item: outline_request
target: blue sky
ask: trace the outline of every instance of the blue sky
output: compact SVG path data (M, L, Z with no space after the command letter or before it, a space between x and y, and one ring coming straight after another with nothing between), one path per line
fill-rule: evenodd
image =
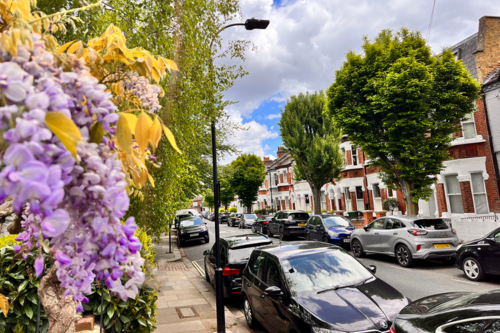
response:
M383 29L399 30L403 26L413 30L419 30L426 36L434 0L349 0L240 0L242 15L241 21L252 17L271 20L267 30L226 29L221 35L225 41L240 39L250 40L258 50L246 52L246 61L242 65L250 74L236 81L234 86L226 92L226 98L240 103L230 106L227 110L231 121L249 128L230 137L229 142L234 144L244 153L252 152L258 155L275 157L277 148L281 143L277 124L279 118L269 119L271 115L278 115L285 104L288 97L303 92L327 89L334 80L335 70L339 68L349 50L360 52L364 35L372 39ZM436 54L444 47L449 47L477 32L479 19L483 16L500 16L498 0L471 1L467 0L437 0L429 43ZM223 59L224 63L241 65L240 61ZM230 162L235 156L227 156L222 163Z

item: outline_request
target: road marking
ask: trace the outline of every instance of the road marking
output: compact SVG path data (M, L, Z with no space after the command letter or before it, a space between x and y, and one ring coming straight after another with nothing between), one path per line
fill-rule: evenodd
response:
M205 272L203 268L195 261L191 261L191 262L193 265L197 270L200 274L202 276L206 275L205 274Z
M475 285L479 285L480 284L472 282L466 281L465 281L457 279L451 279L451 280L464 283L469 284Z

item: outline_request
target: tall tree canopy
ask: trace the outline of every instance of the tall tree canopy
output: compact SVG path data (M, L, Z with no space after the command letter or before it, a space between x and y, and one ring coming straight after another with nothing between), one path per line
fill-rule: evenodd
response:
M418 199L428 199L431 193L429 186L434 183L433 175L440 173L443 168L443 161L449 159L448 149L452 139L452 133L460 129L460 119L474 110L473 101L478 98L479 86L466 70L461 62L456 60L450 50L445 50L438 56L433 56L429 47L419 32L402 28L397 34L389 30L383 30L373 42L365 38L363 46L364 54L348 53L347 58L340 70L336 71L336 79L328 91L328 113L353 143L359 145L371 160L371 165L380 167L383 180L388 186L396 186L403 194L409 214L418 214Z
M244 154L240 156L230 164L232 171L232 176L230 179L230 183L241 204L246 207L248 212L251 212L251 205L257 200L259 187L261 186L265 178L265 167L261 159L257 156L253 154Z
M320 91L312 94L300 94L290 98L284 108L279 124L281 136L286 149L295 160L297 166L294 170L294 178L307 180L313 194L313 206L315 214L321 214L321 187L327 183L339 178L343 165L343 161L339 146L341 137L340 132L333 124L323 111L326 99L324 92Z
M218 166L218 179L221 185L220 196L220 202L224 206L226 211L228 207L234 199L235 194L234 190L231 186L232 170L229 164L224 166Z

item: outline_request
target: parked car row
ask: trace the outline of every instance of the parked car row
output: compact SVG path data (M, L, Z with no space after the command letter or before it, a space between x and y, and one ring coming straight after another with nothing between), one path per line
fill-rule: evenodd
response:
M223 267L224 296L228 298L241 297L246 320L251 329L258 321L268 332L296 332L329 333L354 332L390 333L472 332L493 333L500 331L500 290L483 293L448 293L431 296L412 302L397 290L375 276L376 269L373 265L366 267L342 247L317 241L299 241L283 244L273 244L270 238L262 234L246 234L221 239L221 260ZM205 277L211 284L215 283L215 248L204 252ZM323 225L327 230L330 222L322 218Z

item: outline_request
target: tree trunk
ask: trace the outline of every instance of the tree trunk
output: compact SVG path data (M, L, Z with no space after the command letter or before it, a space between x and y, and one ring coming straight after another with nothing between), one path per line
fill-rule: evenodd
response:
M60 287L60 284L56 274L57 269L55 265L54 265L41 280L38 290L38 295L40 300L43 305L49 320L49 326L48 333L71 333L75 332L76 325L79 319L81 319L81 315L76 313L76 305L71 296L64 297L64 289Z
M311 184L310 185L313 195L313 202L314 214L318 214L317 215L321 214L321 188L318 188Z
M21 223L22 219L22 215L16 215L16 217L13 224L10 225L7 229L10 234L18 234L22 232L23 231Z
M247 206L247 212L248 214L252 213L251 208L253 206Z
M414 202L413 200L413 196L411 193L412 188L412 184L409 183L405 181L401 181L401 190L406 206L406 215L418 215L418 203Z

